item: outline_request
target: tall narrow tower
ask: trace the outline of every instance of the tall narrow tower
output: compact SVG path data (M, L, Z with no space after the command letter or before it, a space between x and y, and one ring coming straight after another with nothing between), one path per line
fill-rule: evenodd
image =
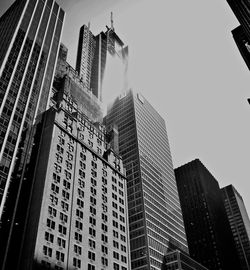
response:
M19 145L24 135L28 142L29 134L29 128L36 116L47 108L54 71L63 24L64 16L64 12L57 3L53 0L42 1L38 0L20 0L13 3L13 4L0 19L0 127L0 233L1 245L0 250L0 266L3 253L8 249L9 239L9 235L14 227L20 226L13 223L18 199L23 181L22 165L25 161L28 155L28 144Z
M130 241L132 269L142 269L146 270L153 269L161 269L163 260L163 256L167 251L171 243L183 250L188 251L185 232L173 168L165 123L163 119L143 96L138 93L133 93L131 90L126 93L115 100L113 104L109 109L105 121L109 129L115 124L118 126L119 136L119 153L122 157L126 169L127 177L129 222L130 230Z
M241 196L238 192L231 184L221 189L227 214L230 225L233 235L242 268L244 270L250 270L250 222L243 200Z
M128 47L124 45L123 41L119 37L116 33L114 27L113 15L111 12L111 27L106 26L107 28L106 32L102 32L95 36L90 30L90 23L88 26L84 25L80 28L78 47L77 57L76 64L76 69L80 77L81 77L87 88L89 88L97 98L101 101L103 101L103 92L102 94L104 77L107 70L107 66L113 61L108 61L109 57L114 58L118 58L122 64L122 68L126 73L127 65ZM123 89L118 90L116 91L122 91Z
M218 270L241 269L239 263L232 235L223 202L222 195L217 181L202 163L197 159L175 169L175 173L181 205L188 243L189 251L191 257L209 269Z

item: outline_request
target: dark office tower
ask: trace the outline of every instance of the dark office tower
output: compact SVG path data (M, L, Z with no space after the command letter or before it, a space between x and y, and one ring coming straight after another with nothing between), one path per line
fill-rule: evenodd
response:
M90 30L90 23L88 26L84 25L80 28L77 57L76 64L76 69L83 82L89 90L90 89L97 98L102 101L103 99L103 92L102 94L104 78L107 74L108 70L108 66L113 65L113 61L119 60L122 65L120 65L121 73L125 74L127 70L127 65L128 47L125 47L124 44L115 31L113 24L112 15L111 17L111 28L107 27L107 31L99 34L95 36ZM123 88L125 88L126 84L125 80L126 76L124 76ZM118 89L120 92L125 89Z
M240 269L240 267L229 224L224 206L222 195L217 181L199 160L196 159L192 161L176 169L175 168L175 173L180 200L186 232L190 256L197 261L209 269L216 270Z
M221 189L228 218L231 228L236 245L237 250L239 258L240 258L241 268L245 270L250 270L250 223L249 219L242 197L232 185L230 185Z
M249 69L250 69L250 63L249 65L250 59L249 53L250 35L250 17L249 0L244 0L240 1L234 0L227 0L228 3L234 13L240 24L241 25L232 31L233 37L240 52Z
M105 120L108 128L112 128L116 123L119 133L119 153L122 157L126 170L128 194L128 202L130 237L131 259L132 269L148 270L151 269L161 269L163 259L163 255L168 251L169 241L187 252L186 238L174 174L171 156L165 124L164 120L141 94L136 94L130 90L114 101L108 112Z
M64 12L54 0L41 1L43 0L20 0L15 2L5 13L0 19L0 127L0 218L1 222L0 227L0 266L4 257L3 254L8 248L9 239L8 236L11 231L21 226L18 222L14 224L14 218L18 199L23 181L21 168L28 155L28 145L29 131L28 127L32 124L35 118L38 114L46 109L48 102L58 49L64 18ZM23 136L27 138L26 142L20 145Z
M240 1L236 0L227 0L228 3L235 15L239 22L242 26L246 35L248 38L249 41L250 39L250 15L249 4L249 0L244 0Z
M246 35L244 30L242 26L241 25L239 26L233 30L232 29L232 34L236 44L248 68L250 69L250 41Z

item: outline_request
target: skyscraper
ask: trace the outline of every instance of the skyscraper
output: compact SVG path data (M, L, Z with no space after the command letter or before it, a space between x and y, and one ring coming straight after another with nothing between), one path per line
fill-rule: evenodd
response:
M57 100L56 105L40 116L41 120L37 122L33 150L28 173L33 185L29 204L27 210L26 225L19 257L19 267L24 270L43 269L84 269L88 270L111 269L130 270L127 205L126 182L121 158L110 149L106 141L106 134L104 126L91 122L81 111L71 95L71 88L63 92L63 96L54 96Z
M23 176L22 165L28 157L29 153L29 144L20 145L22 137L26 136L26 142L28 142L30 132L29 128L33 123L36 116L47 108L53 76L63 24L64 16L64 12L56 2L52 0L43 1L39 0L21 0L13 3L13 4L0 19L0 127L0 235L1 242L0 253L0 266L4 259L3 255L8 248L9 240L9 235L13 228L19 226L19 224L14 224L17 204L23 182L22 174Z
M243 200L241 196L237 191L231 184L221 189L228 218L233 235L237 250L239 256L242 269L246 270L250 270L250 222Z
M175 179L165 123L163 119L142 95L129 90L115 100L113 104L108 108L108 112L105 120L108 129L117 124L119 135L119 153L122 157L126 169L128 193L129 226L130 232L131 264L133 269L147 270L152 269L161 269L162 266L163 256L167 251L170 241L187 252L187 246L185 232Z
M240 267L230 227L224 206L223 200L217 180L212 175L201 162L200 160L196 159L192 161L176 169L175 168L175 173L181 205L186 232L190 256L197 261L209 269L218 270L222 270L235 269L240 270Z
M103 85L104 77L108 71L107 67L111 64L113 59L119 59L121 72L126 74L127 65L128 47L124 46L123 42L116 33L113 25L112 12L111 15L111 27L107 27L106 32L102 32L95 36L90 30L90 23L88 26L84 25L80 28L77 57L76 64L76 69L83 82L93 93L99 100L103 101ZM124 89L118 89L119 92ZM125 76L121 79L125 80ZM124 85L126 82L124 81Z
M232 31L233 37L240 52L249 69L250 69L250 64L249 66L250 58L249 54L250 46L250 18L249 1L247 0L238 1L236 0L227 0L228 3L234 13L240 24L240 26L239 26Z
M241 25L232 30L232 33L233 37L241 55L245 62L249 70L250 70L250 41L246 35L246 34L242 26Z

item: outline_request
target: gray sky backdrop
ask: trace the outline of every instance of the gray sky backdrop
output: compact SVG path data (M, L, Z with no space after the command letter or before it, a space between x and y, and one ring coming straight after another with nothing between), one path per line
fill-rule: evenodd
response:
M231 35L231 30L236 27L238 23L225 0L131 0L58 0L67 13L62 40L69 50L68 62L74 67L75 63L79 29L81 25L91 22L91 29L94 34L106 29L105 25L110 25L110 11L114 12L114 26L117 33L125 43L129 45L130 61L129 65L131 82L135 89L141 92L165 119L170 143L174 166L177 167L198 157L218 181L221 187L232 183L243 197L246 207L250 214L250 179L249 175L250 131L250 108L246 99L250 97L249 84L249 72L238 51ZM0 0L0 14L14 1Z

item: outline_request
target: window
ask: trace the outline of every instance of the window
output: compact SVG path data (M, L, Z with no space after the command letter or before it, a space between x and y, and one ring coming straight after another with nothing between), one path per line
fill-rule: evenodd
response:
M88 270L95 270L95 266L90 264L88 264Z
M60 261L64 262L64 253L57 251L56 252L56 258L59 262Z
M91 178L91 183L94 187L95 186L97 185L97 181L95 179Z
M102 264L105 266L108 266L108 259L103 257L101 257Z
M118 218L118 216L117 212L113 211L112 212L113 216L116 218Z
M57 148L58 153L63 154L64 150L63 147L61 147L58 143Z
M59 223L58 229L59 233L64 234L62 235L66 235L67 229L66 227L60 224Z
M108 247L104 246L103 244L101 247L103 253L108 254Z
M113 246L116 248L119 248L119 243L118 242L114 240L113 242Z
M83 170L79 169L79 174L80 178L84 179L85 177L85 172Z
M107 187L103 186L102 185L102 190L105 195L107 192Z
M120 215L120 221L124 223L125 222L125 218L124 217Z
M107 195L106 197L103 193L102 195L102 199L104 203L107 203Z
M81 208L85 207L84 206L84 202L82 200L78 198L77 201L77 205Z
M89 239L89 244L90 248L96 249L95 248L96 244L95 246L95 241L91 239Z
M60 145L64 145L65 144L65 140L63 138L59 137L59 143Z
M47 256L52 257L52 248L46 247L48 246L43 246L43 254Z
M105 222L109 221L108 220L108 216L103 213L102 214L102 220Z
M118 228L118 221L117 223L114 219L113 222L113 226L116 228Z
M119 201L123 206L124 204L124 200L120 198L119 197Z
M83 198L84 196L84 191L79 188L78 189L78 193L79 197Z
M70 189L70 182L69 182L65 180L63 180L63 185L66 189Z
M57 173L61 173L62 169L62 167L56 163L54 165L55 170Z
M67 159L70 161L74 160L73 159L73 155L71 153L67 152Z
M112 176L112 183L113 181L116 185L117 181L116 178Z
M126 252L126 246L125 246L121 244L121 250L124 252Z
M83 212L81 210L77 209L76 210L76 216L81 219L83 219Z
M77 220L76 219L75 226L76 228L80 230L84 229L83 228L83 223Z
M58 198L54 195L50 194L50 200L52 204L53 205L57 205L58 203Z
M71 180L71 173L69 171L65 170L65 176L67 180ZM68 168L72 169L72 164L67 161L65 162L68 162L67 169L70 169Z
M47 219L47 227L49 227L51 229L55 229L55 222L50 219Z
M53 183L51 185L51 190L56 194L60 193L59 192L59 187Z
M94 253L90 251L88 251L88 258L91 260L95 261L95 253Z
M48 232L45 232L45 240L49 242L53 243L54 239L54 235Z
M94 205L96 205L96 199L94 197L90 196L90 202Z
M63 222L67 223L68 217L66 214L60 212L60 220Z
M83 180L79 179L78 178L78 183L81 188L84 188L85 186L85 182Z
M74 245L74 252L79 255L83 254L82 253L82 247L78 246L79 245Z
M57 243L59 247L61 247L65 248L66 244L66 240L59 237L57 239Z
M62 163L63 159L62 155L61 157L59 153L56 153L56 157L57 163L60 163L58 164Z
M86 159L86 155L81 152L80 153L80 157L84 162Z
M69 204L63 201L61 201L61 206L64 211L68 211L69 207Z
M76 258L73 258L73 266L79 268L81 268L81 260Z
M96 231L94 229L90 227L89 230L89 234L93 237L97 236L96 235Z
M103 234L102 233L101 238L104 243L108 243L108 236Z
M86 169L86 166L84 162L80 161L79 162L81 169L84 169L82 170Z
M113 269L115 270L119 270L119 264L115 263L113 263Z
M126 256L122 255L121 256L121 261L125 263L127 262L127 260Z
M90 188L91 190L91 192L95 197L96 193L96 189L92 187Z
M58 211L50 206L48 208L48 212L51 217L56 217L57 212Z
M124 208L120 206L119 209L120 212L123 213L124 213Z
M112 189L117 192L117 187L116 186L112 184Z
M95 226L96 224L96 219L90 216L89 218L89 222L90 224Z
M123 242L126 242L126 237L125 236L121 234L120 237Z
M113 231L113 236L116 238L118 238L118 232L114 230Z
M62 193L63 199L68 200L69 200L70 195L69 192L68 192L64 190L62 190Z
M53 178L54 182L59 183L60 183L60 176L55 173L53 173Z
M119 253L118 253L114 251L113 253L113 257L118 260L119 260Z
M82 242L82 235L79 233L75 232L75 240L79 242Z
M102 230L105 232L109 231L108 230L108 229L107 225L106 225L102 223Z
M97 172L92 169L91 170L91 174L93 177L97 177Z
M107 179L103 177L102 178L102 183L105 185L107 185Z
M118 206L117 205L115 202L112 202L112 205L116 210Z

